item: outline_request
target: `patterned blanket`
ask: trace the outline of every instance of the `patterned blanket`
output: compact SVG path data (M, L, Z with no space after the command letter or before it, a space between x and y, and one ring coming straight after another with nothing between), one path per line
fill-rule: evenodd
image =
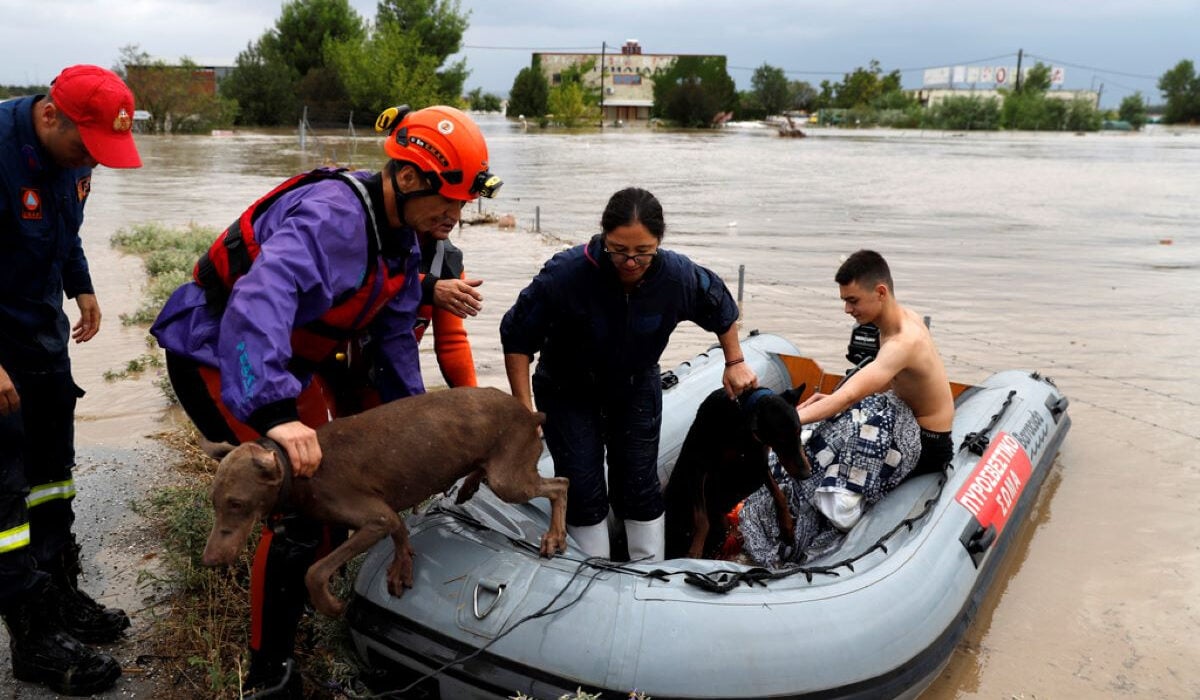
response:
M920 454L920 431L911 409L891 392L866 397L850 409L816 425L804 448L813 466L813 476L798 483L787 477L771 455L772 464L795 520L795 540L790 543L781 542L774 502L765 486L751 495L740 513L739 522L744 552L760 566L777 567L800 562L829 550L840 542L844 533L860 518L864 509L877 502L898 485L916 464Z

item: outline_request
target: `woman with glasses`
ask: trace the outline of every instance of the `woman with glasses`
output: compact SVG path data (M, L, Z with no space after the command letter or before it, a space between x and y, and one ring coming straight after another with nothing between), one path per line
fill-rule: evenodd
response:
M716 335L725 357L724 387L730 398L758 384L754 371L744 361L737 334L738 307L721 278L682 255L660 248L665 228L661 204L649 191L629 187L612 195L601 219L602 232L586 243L553 256L521 294L501 322L501 337L511 392L533 410L533 396L547 417L544 432L557 475L569 478L568 531L589 555L608 558L610 554L607 520L610 504L616 516L624 520L631 561L660 561L664 550L664 503L656 472L662 407L662 390L658 362L672 332L680 321L691 321ZM540 354L538 364L530 382L530 367L534 354ZM604 468L606 450L608 465L607 484Z

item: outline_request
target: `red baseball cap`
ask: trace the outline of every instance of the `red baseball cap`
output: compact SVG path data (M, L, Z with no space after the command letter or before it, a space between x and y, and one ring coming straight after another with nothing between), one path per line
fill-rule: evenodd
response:
M120 77L111 71L94 65L75 65L65 69L51 82L50 96L56 106L75 123L85 146L96 161L110 168L136 168L142 165L132 134L134 101L132 93Z

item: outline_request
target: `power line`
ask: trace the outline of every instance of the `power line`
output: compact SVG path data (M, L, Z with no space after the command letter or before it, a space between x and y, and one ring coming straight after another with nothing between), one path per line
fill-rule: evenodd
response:
M964 65L994 61L1015 56L1015 51L1009 53L964 61L953 62L954 65ZM799 75L843 75L854 71L802 71L783 69L784 74ZM945 67L948 63L928 66L892 69L901 73L921 71ZM729 66L730 70L754 71L758 69L739 66Z
M595 46L555 47L500 46L467 45L463 44L462 49L501 50L527 51L536 52L565 51L573 51L596 50Z
M1033 59L1094 72L1099 74L1120 76L1148 80L1158 80L1159 76L1118 71L1070 62L1026 52L1026 56ZM543 52L568 51L583 51L596 52L595 45L551 47L468 45L463 44L462 49ZM923 71L953 65L968 65L994 61L1015 56L1015 51L1003 54L964 61L957 61L935 65L893 69L892 71L904 73ZM854 72L850 70L798 70L782 69L786 75L808 75L819 76L842 75ZM734 66L727 66L727 70L754 72L758 67ZM621 45L610 41L609 45L616 47ZM1112 83L1126 89L1136 89Z
M1090 70L1096 73L1107 74L1150 80L1158 80L1160 76L1156 76L1116 71L1078 64L1072 63L1030 53L1025 53L1028 57L1052 63L1086 70Z

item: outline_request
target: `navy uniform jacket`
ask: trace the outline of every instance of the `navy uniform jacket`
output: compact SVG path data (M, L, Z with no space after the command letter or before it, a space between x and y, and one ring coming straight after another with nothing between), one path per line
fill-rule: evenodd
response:
M630 378L655 368L674 328L682 321L690 321L715 334L725 333L738 318L738 309L728 289L717 275L678 253L660 249L639 286L626 294L608 255L602 252L602 237L598 234L588 243L557 254L548 261L501 320L501 337L504 353L541 354L537 373L566 388L576 384L583 390L629 383Z
M37 140L32 121L32 107L38 96L0 102L0 367L20 371L59 371L68 369L69 323L63 309L63 291L70 297L94 292L79 234L85 204L90 190L91 168L64 169L56 165Z

